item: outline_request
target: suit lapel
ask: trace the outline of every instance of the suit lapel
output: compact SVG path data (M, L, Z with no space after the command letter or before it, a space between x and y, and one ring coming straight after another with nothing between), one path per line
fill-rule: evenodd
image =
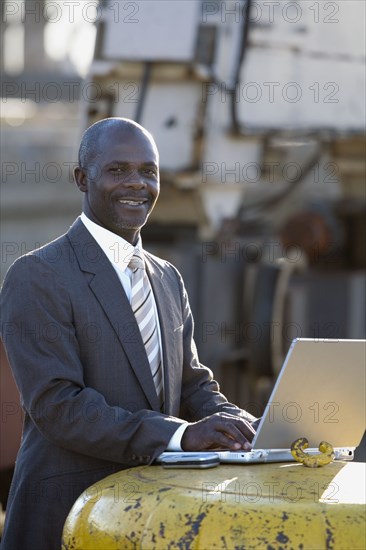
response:
M89 286L109 320L126 354L140 384L152 408L159 411L159 404L145 349L137 323L129 302L118 277L113 267L100 247L79 218L69 230L68 236L75 253L78 259L81 270L95 275L89 280Z

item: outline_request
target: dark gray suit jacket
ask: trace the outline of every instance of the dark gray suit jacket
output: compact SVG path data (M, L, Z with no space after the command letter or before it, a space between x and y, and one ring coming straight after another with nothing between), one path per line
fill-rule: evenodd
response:
M78 218L65 236L17 260L7 274L2 293L2 336L15 379L20 391L25 412L24 431L7 508L6 528L2 544L2 550L60 550L62 526L73 503L83 490L104 477L121 469L150 463L165 449L172 435L184 420L195 421L215 412L225 411L240 415L240 410L227 402L212 379L211 371L199 364L193 337L193 322L184 285L179 274L171 264L147 253L147 267L158 309L162 337L165 384L165 414L161 414L146 354L136 321L117 274L98 244Z

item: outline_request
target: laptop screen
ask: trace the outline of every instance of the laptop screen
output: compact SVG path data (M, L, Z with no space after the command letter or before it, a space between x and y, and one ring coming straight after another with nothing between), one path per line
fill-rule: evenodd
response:
M294 440L300 437L307 437L310 448L318 448L320 442L324 440L336 447L354 448L358 446L365 430L366 404L365 400L366 340L336 340L296 339L292 343L267 405L253 442L253 449L288 449Z

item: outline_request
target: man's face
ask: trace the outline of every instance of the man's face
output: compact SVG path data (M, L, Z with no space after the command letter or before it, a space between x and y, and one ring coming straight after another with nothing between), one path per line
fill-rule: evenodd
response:
M121 236L135 245L141 228L146 222L148 217L154 206L159 194L159 180L158 155L155 146L145 134L138 129L109 128L105 130L98 143L98 154L89 164L86 171L76 170L75 175L78 186L85 193L84 204L84 212L92 221Z

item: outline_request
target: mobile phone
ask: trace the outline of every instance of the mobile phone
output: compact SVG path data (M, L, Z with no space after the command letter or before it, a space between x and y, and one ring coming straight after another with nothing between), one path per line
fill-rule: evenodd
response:
M209 468L217 466L221 463L217 453L205 452L200 453L190 452L178 453L180 452L163 452L158 461L164 468Z

